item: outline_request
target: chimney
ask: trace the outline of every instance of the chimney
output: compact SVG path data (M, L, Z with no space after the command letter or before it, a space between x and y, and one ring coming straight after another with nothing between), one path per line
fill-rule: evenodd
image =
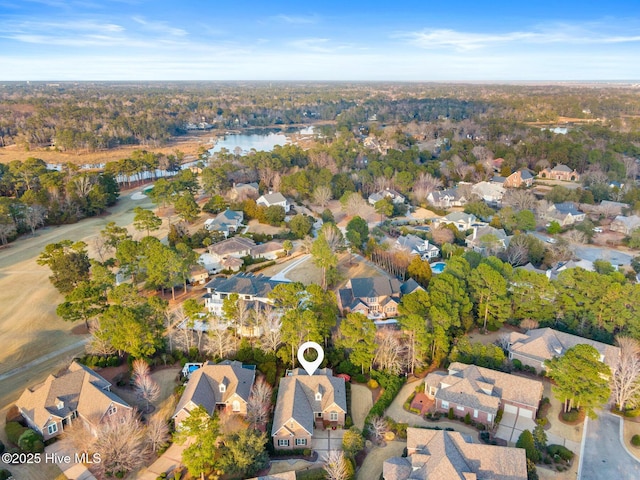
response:
M477 231L477 227L474 226L473 229L473 235L472 240L476 240Z

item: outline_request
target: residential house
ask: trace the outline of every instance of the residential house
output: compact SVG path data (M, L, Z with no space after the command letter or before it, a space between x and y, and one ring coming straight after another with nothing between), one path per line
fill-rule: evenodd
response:
M504 188L518 188L523 186L527 187L531 187L533 183L534 177L531 172L527 169L520 169L507 177L503 183Z
M291 206L286 198L279 192L273 193L271 192L261 196L257 199L256 203L267 207L272 206L282 206L285 212L289 212Z
M571 170L568 166L561 164L557 164L556 166L550 169L546 168L540 171L538 175L540 178L556 180L569 181L579 181L580 176L576 170Z
M316 429L323 429L327 427L343 427L347 411L345 379L333 376L332 369L317 369L312 376L302 369L296 369L287 372L286 376L280 380L271 435L276 449L299 449L309 448Z
M426 200L432 205L437 208L447 209L447 208L463 206L468 202L468 198L456 188L451 188L446 190L430 192Z
M257 306L256 304L271 304L272 302L268 297L269 293L278 285L285 282L273 280L269 277L247 273L245 274L238 274L227 277L217 277L205 285L207 292L204 297L205 299L205 306L209 312L221 318L224 317L222 310L223 301L232 294L238 294L240 299L250 303L251 308Z
M627 216L617 215L609 227L611 231L622 233L626 235L630 235L636 229L640 228L640 217L636 215Z
M259 196L259 187L258 183L238 183L234 184L232 188L229 192L229 198L233 201L239 202L251 198L256 200Z
M251 256L255 258L263 258L269 260L274 260L284 255L284 251L283 242L275 241L270 241L255 246L251 248Z
M204 407L208 414L212 416L215 411L223 411L234 414L247 415L247 405L255 378L255 365L245 365L237 361L225 360L217 364L213 362L206 362L199 368L191 373L189 380L172 417L177 428L190 414L196 407Z
M398 316L398 307L402 294L403 286L408 285L405 289L409 288L408 283L414 281L410 279L402 285L397 279L384 276L374 277L354 278L349 280L344 288L338 290L338 305L343 314L351 312L359 312L371 318L377 319L392 318Z
M564 202L551 205L545 215L545 218L550 221L555 221L564 226L570 225L584 221L586 214L578 210L573 202Z
M487 203L495 206L499 204L504 196L505 190L503 185L490 182L483 181L473 185L471 188L471 193L481 199Z
M407 457L393 457L383 462L383 480L528 480L526 454L525 449L474 443L470 437L458 432L451 431L432 430L411 427L407 428Z
M429 241L412 234L398 237L394 245L395 249L407 251L410 255L419 255L424 260L429 260L440 256L440 251L438 247L430 243Z
M392 189L388 189L380 191L372 194L368 197L369 204L373 205L382 199L387 198L395 204L400 204L405 203L406 199L403 195L396 191Z
M467 247L470 248L479 253L486 254L494 254L507 248L509 243L510 237L507 236L504 229L497 229L489 225L487 225L480 227L473 227L473 232L465 240Z
M505 413L513 413L520 417L534 419L543 393L543 384L539 381L477 366L454 362L449 365L448 372L433 372L426 376L425 383L425 393L435 400L435 407L437 411L448 412L451 407L455 414L464 417L467 413L474 421L493 426L498 410L503 409Z
M41 434L45 441L61 434L77 417L93 429L100 424L109 421L123 421L132 409L126 402L110 391L111 384L98 374L89 368L75 361L70 364L67 370L58 375L49 375L43 383L25 390L17 401L16 405L29 426Z
M243 211L233 211L228 209L223 212L219 213L215 218L206 220L204 224L205 229L210 232L215 231L223 233L225 237L229 237L230 234L238 232L243 225L244 215Z
M498 175L494 175L491 180L490 183L497 185L503 186L504 188L504 184L506 180L506 177Z
M206 268L200 265L196 265L191 268L189 274L188 280L191 285L198 284L204 284L209 277L209 273Z
M439 225L448 224L452 224L460 231L465 231L471 229L475 226L479 226L486 225L486 223L480 221L475 215L462 212L454 212L445 216L434 221L433 223L437 223Z
M239 259L243 257L251 255L251 251L256 245L253 239L236 236L211 245L208 248L209 255L214 263L220 263L225 259L231 257Z
M621 350L617 347L549 328L539 328L528 331L524 334L512 332L509 338L509 359L521 361L525 365L532 367L539 371L544 370L544 362L554 357L563 355L568 349L580 344L592 345L600 354L600 359L611 368L615 368Z

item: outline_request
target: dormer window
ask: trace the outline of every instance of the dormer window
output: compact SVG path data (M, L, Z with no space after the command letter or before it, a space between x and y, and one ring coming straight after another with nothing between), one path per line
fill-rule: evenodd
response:
M225 393L226 391L226 387L223 383L219 384L219 389L220 393Z
M60 400L57 404L57 408L58 410L62 410L64 407L64 402Z
M322 394L320 392L316 392L315 397L315 401L321 401L322 399Z

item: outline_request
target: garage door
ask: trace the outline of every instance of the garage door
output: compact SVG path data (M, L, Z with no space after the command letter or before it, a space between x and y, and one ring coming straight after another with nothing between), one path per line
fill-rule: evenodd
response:
M533 412L530 410L524 408L520 408L519 410L519 414L521 417L532 418L533 418Z
M504 413L510 413L517 414L518 412L518 407L512 405L506 404L505 403L504 409Z

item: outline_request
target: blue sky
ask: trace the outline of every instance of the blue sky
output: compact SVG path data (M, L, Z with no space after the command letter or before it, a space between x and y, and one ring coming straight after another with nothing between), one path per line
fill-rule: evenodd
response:
M568 0L455 1L451 2L417 1L320 1L120 0L0 0L0 80L369 80L436 81L640 80L640 1L597 2Z

